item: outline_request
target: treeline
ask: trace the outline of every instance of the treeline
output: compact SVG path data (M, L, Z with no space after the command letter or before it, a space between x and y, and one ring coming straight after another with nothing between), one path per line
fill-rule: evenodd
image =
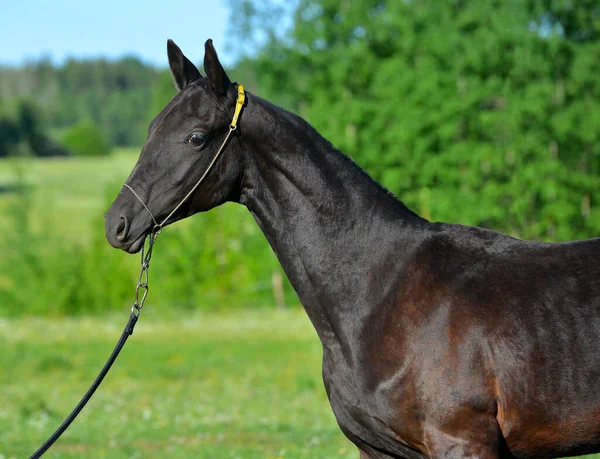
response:
M279 1L233 0L235 28L247 49L254 43L258 52L249 60L256 72L262 93L299 113L410 206L427 218L489 227L525 238L563 241L600 235L600 2L585 0L421 0L417 1L345 0L299 0L290 28L280 20L283 6ZM265 36L271 38L261 46Z
M139 145L143 140L152 102L153 87L161 72L133 57L127 57L114 61L104 59L82 60L71 59L58 66L45 59L16 68L0 68L0 156L23 153L23 149L34 155L43 156L72 153L81 155L104 154L115 146ZM35 132L38 140L31 141L30 132Z

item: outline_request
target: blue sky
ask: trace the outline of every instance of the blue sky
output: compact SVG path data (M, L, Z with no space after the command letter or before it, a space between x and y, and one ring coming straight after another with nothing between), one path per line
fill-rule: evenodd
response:
M125 55L137 55L146 62L163 67L167 65L166 40L171 37L192 61L200 63L203 56L203 45L206 39L212 38L221 59L225 65L232 63L235 57L227 49L226 37L229 12L227 0L197 0L190 2L147 0L102 0L98 1L78 0L0 0L0 65L17 65L47 55L54 63L61 63L68 57L103 57L115 58Z

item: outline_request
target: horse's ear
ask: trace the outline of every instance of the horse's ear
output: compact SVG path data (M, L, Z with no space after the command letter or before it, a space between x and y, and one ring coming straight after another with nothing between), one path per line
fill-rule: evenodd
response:
M180 91L186 88L189 84L202 78L202 76L195 65L184 55L179 47L170 39L167 42L167 47L169 64L174 80L176 88Z
M221 96L226 94L228 90L232 85L231 81L225 72L219 60L211 39L208 39L205 44L204 69L211 86L217 94Z

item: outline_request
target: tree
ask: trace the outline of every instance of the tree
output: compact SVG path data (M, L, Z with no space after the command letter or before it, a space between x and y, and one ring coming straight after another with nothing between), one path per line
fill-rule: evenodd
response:
M36 101L36 108L45 120L49 131L58 132L84 120L90 120L104 132L111 146L116 145L140 145L143 139L142 127L151 103L151 93L158 71L133 57L125 57L115 61L109 61L105 59L83 60L70 59L60 66L55 66L47 59L29 63L21 68L0 68L0 99L10 104L17 100L29 98Z
M17 156L25 154L29 154L39 156L51 156L66 155L67 151L51 139L48 134L47 128L39 109L36 104L29 100L15 100L12 104L8 104L0 114L0 157L8 156L12 155Z
M527 238L561 240L594 236L600 229L600 129L600 79L599 7L596 2L465 0L450 1L300 0L293 16L293 22L285 34L262 33L271 39L259 47L254 63L262 93L305 117L326 136L408 204L427 218L489 227ZM246 8L251 24L253 8ZM280 29L281 21L271 26Z
M100 129L92 123L88 121L83 121L73 126L67 131L63 137L62 142L74 155L81 156L101 156L108 155L110 151L107 140Z

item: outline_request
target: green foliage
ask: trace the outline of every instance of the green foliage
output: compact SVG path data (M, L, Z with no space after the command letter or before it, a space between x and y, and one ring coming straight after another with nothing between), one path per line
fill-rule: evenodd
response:
M21 184L16 190L18 195L4 212L5 231L0 239L0 251L3 255L0 259L0 314L11 316L30 314L56 316L70 314L104 311L109 303L114 309L123 306L129 292L121 282L112 283L113 276L129 277L130 273L106 244L104 238L101 242L96 232L90 244L72 243L60 230L56 231L58 220L50 213L36 215L33 211L33 190ZM32 222L33 217L38 217L37 223L44 227L45 231L36 231Z
M170 70L163 70L158 76L152 89L152 101L149 112L148 114L151 120L162 111L165 107L177 93Z
M84 121L73 126L66 131L62 138L62 144L76 156L103 156L108 155L110 151L107 140L102 131L92 123L88 121Z
M596 2L466 0L446 2L427 0L416 2L376 1L300 0L289 28L281 21L260 22L270 40L263 45L265 33L253 34L253 27L239 27L247 48L252 41L260 45L257 57L251 60L260 78L260 93L303 115L335 145L347 153L411 207L430 219L489 227L529 239L564 240L591 237L600 233L600 78L600 8ZM268 3L238 0L238 23L257 24L257 11L269 10ZM270 2L275 11L280 2Z
M5 157L10 155L14 151L20 140L20 136L19 127L15 121L8 117L0 115L0 157Z
M0 170L0 183L8 178L13 193L0 200L0 212L5 230L0 235L0 315L12 316L37 314L54 316L95 313L122 308L133 301L134 288L139 270L139 258L114 249L105 240L103 214L119 191L122 182L135 161L135 156L128 154L104 158L66 159L47 162L33 160ZM229 204L207 213L198 215L166 228L157 241L150 272L152 287L147 304L188 309L195 308L229 310L247 307L273 307L283 295L283 305L298 304L293 289L286 281L281 288L274 278L283 275L279 264L258 227L247 210L241 206Z
M67 154L65 149L55 143L48 135L46 131L46 126L39 112L39 108L31 101L26 99L19 99L0 107L0 157L13 156L26 156L30 155L43 156L55 156Z
M126 57L115 61L109 61L105 59L85 60L68 59L62 66L54 66L50 61L43 59L38 62L29 63L21 68L0 68L0 100L7 101L16 98L29 97L36 101L37 108L48 121L48 129L61 130L88 119L106 133L109 145L140 145L145 136L143 126L146 122L146 115L150 108L152 88L158 72L135 57Z
M282 272L278 262L256 223L244 207L229 204L210 212L193 217L189 220L167 228L158 240L152 268L153 274L160 282L161 292L154 298L157 302L190 308L196 307L226 310L248 307L271 306L275 305L273 274ZM297 304L295 294L287 282L284 287L285 304Z

